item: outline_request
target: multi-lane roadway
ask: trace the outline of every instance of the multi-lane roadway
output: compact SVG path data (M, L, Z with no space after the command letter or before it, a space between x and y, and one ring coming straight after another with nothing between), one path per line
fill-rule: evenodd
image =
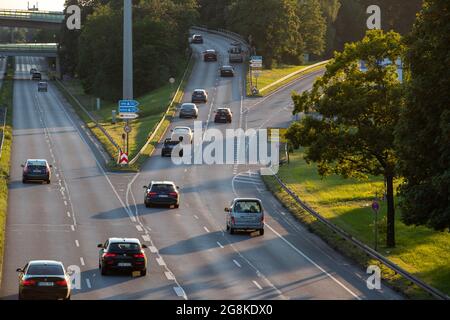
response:
M81 289L73 292L72 299L399 299L388 287L376 291L367 289L365 272L340 255L294 220L281 205L265 188L256 167L236 164L220 165L174 165L170 158L161 158L159 146L139 174L114 174L105 172L102 165L103 159L92 139L54 86L50 84L48 93L37 93L37 83L27 80L16 80L14 94L14 125L5 255L0 295L4 299L17 299L17 276L15 270L31 259L53 259L63 261L66 266L75 265L81 268ZM199 105L199 116L204 128L228 129L245 128L286 127L292 119L291 90L309 90L320 71L310 75L265 98L244 99L244 70L242 65L235 65L236 77L222 79L217 72L220 65L227 62L227 52L230 40L216 35L204 34L205 43L192 46L197 59L183 99L188 102L194 89L206 89L209 93L209 103ZM98 250L95 245L113 237L136 237L148 245L149 271L146 277L133 278L128 275L101 276L98 267ZM266 212L266 231L262 237L246 233L230 235L225 230L225 207L237 196L256 197L262 199ZM146 208L143 204L144 186L153 180L171 180L181 187L180 209ZM55 166L51 185L21 184L21 165L28 158L46 158ZM16 78L29 79L29 69L36 65L45 69L45 61L38 58L20 57L16 59ZM232 124L214 124L214 109L225 106L231 108L234 116ZM206 63L201 60L201 51L215 48L219 53L219 61ZM193 126L193 120L175 118L172 126Z

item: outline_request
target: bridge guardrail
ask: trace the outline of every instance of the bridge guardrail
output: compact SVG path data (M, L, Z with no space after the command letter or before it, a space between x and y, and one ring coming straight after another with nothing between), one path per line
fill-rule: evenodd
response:
M13 19L39 20L48 22L52 22L61 23L65 18L64 14L62 13L51 12L37 11L15 10L7 10L3 9L5 10L0 10L0 18Z
M276 174L273 175L279 184L302 208L333 231L335 232L374 259L377 260L394 271L424 290L435 298L441 300L450 300L450 297L437 289L429 285L400 267L379 253L351 235L326 219L300 199Z

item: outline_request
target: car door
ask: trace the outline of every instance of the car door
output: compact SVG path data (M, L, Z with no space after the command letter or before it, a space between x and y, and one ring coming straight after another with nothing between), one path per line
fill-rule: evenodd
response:
M99 262L100 260L102 265L103 263L103 261L102 256L104 252L105 252L108 247L109 243L109 240L108 240L104 243L103 248L102 247L99 251Z

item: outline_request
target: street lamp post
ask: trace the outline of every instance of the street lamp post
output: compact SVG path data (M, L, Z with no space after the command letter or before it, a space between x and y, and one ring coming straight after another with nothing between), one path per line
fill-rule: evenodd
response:
M132 44L133 46L132 31L132 0L124 0L124 9L123 42L123 100L133 100L133 51ZM128 133L126 133L126 151L129 155L129 140ZM129 126L129 120L126 120L126 125Z

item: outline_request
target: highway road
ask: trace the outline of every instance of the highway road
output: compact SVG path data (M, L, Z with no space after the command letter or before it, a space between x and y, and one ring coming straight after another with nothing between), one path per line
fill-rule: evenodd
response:
M14 123L11 177L5 253L0 295L1 299L17 299L17 276L14 270L32 259L54 259L63 261L66 266L75 265L81 268L81 290L74 290L72 299L398 299L401 298L388 288L377 291L367 290L365 272L340 255L294 220L265 188L255 167L243 165L174 165L170 158L161 158L159 148L138 174L107 174L101 164L102 158L91 138L52 84L48 93L38 93L36 83L29 80L16 80L14 95ZM207 63L197 60L188 83L184 100L189 102L192 89L203 88L209 92L209 103L199 105L199 116L204 128L216 128L223 132L227 128L263 128L269 126L287 126L292 118L290 96L291 90L309 90L317 74L309 76L264 99L243 99L243 67L236 64L237 76L233 78L219 78L218 68L225 59L230 40L218 36L205 34L205 44L192 46L198 59L203 50L213 48L221 53L218 63ZM149 272L145 278L133 278L128 275L102 277L99 272L97 244L112 236L138 237L149 246ZM230 235L225 232L225 216L223 209L237 196L249 196L261 198L266 210L266 234L261 237L245 233ZM155 208L147 209L143 204L144 187L152 180L171 180L181 187L181 204L179 209ZM55 166L51 185L21 184L21 165L28 158L46 158ZM29 79L29 68L35 65L46 69L44 60L31 57L19 57L16 66L16 78ZM223 106L231 107L234 115L233 124L213 124L214 109ZM182 125L193 126L193 120L183 120L176 118L171 126Z

